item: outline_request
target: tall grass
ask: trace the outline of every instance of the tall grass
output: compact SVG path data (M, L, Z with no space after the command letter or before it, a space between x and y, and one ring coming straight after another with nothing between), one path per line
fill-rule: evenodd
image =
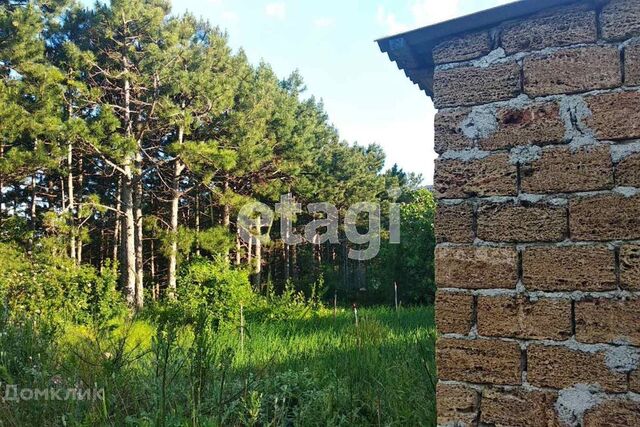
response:
M299 319L257 322L248 318L243 332L236 326L218 326L204 313L189 327L178 326L170 321L124 320L80 328L68 327L56 331L32 321L29 325L5 324L0 340L0 382L23 387L99 387L105 390L104 399L85 401L0 401L0 426L56 425L263 426L406 426L435 425L433 348L435 337L432 307L402 309L398 312L384 308L361 309L357 328L351 310L340 310L335 318L331 310L314 311ZM240 333L244 332L244 347L240 347Z

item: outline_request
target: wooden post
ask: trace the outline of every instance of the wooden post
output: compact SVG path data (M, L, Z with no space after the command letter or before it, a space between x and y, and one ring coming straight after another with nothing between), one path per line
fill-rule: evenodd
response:
M394 286L395 300L395 307L396 313L398 310L398 289L397 282L394 282Z
M358 327L358 313L357 306L354 302L353 307L354 314L355 320L355 326Z
M333 313L334 321L336 320L337 314L337 290L334 290L333 307Z

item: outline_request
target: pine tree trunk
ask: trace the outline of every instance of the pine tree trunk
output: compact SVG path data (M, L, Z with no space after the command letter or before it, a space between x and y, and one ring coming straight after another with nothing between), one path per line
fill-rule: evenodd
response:
M261 290L261 283L262 261L262 250L261 241L259 237L255 237L255 264L254 277L255 281L254 286L257 292ZM261 232L260 225L261 227L260 217L256 221L256 225L258 236Z
M135 219L134 214L133 191L132 173L130 164L126 164L124 168L126 175L122 180L121 194L122 208L123 212L121 229L122 231L122 248L121 252L122 258L122 280L127 302L130 306L134 306L136 299L136 262L135 239Z
M172 196L171 203L170 226L170 248L168 272L168 295L171 299L175 298L175 294L177 287L177 236L178 228L179 200L180 196L179 191L179 162L177 159L174 163L174 176L172 182Z
M105 246L105 228L101 226L100 237L100 241L98 257L98 265L101 273L103 273L104 269L105 255L106 255Z
M75 229L75 209L74 190L73 173L72 169L73 165L73 147L72 143L69 143L67 149L67 165L68 169L67 178L67 191L68 201L67 206L69 214L69 220L71 229L71 233L69 245L70 251L70 256L73 260L77 260Z
M315 277L319 277L322 272L322 249L320 245L319 246L320 237L317 233L313 238L312 246L313 256L315 262L314 263Z
M136 253L136 225L134 199L135 186L134 179L133 166L136 159L136 155L129 155L125 161L123 166L124 174L122 185L122 206L124 211L122 228L123 284L127 301L132 308L136 303L136 286L137 276ZM133 125L131 117L131 89L129 80L125 78L123 87L124 99L124 121L126 136L131 139L133 135ZM123 69L127 74L129 70L129 62L125 52L123 55Z
M69 245L69 252L72 259L77 262L76 245L75 213L73 165L73 143L68 141L67 150L67 166L68 170L67 175L67 191L68 201L67 205L69 214L69 223L71 230ZM70 121L73 113L73 108L71 102L68 102L67 107L67 120Z
M180 175L185 167L179 159L175 159L174 164L174 168L172 180L172 194L170 220L170 236L171 236L168 273L168 287L167 291L170 299L176 299L177 281L177 242L179 207L179 203L181 194L179 186L180 182ZM184 129L180 126L178 133L178 143L182 144L184 136Z
M64 177L60 177L60 191L61 207L63 212L67 212L65 185L65 181Z
M200 247L200 235L199 237L200 231L200 194L198 191L195 196L195 218L196 240L196 254L199 258L201 254Z
M36 176L35 174L31 176L31 197L30 214L30 218L33 231L36 229L37 207L37 199L36 180Z
M117 261L122 261L118 259L119 249L121 242L120 234L121 230L121 205L122 183L122 178L118 179L116 194L116 205L114 231L113 243L112 254L112 260L113 266L117 266Z
M134 187L135 191L134 196L134 209L135 231L135 256L136 278L136 307L139 309L144 306L144 286L143 231L143 219L142 206L143 190L141 176L138 176ZM136 163L138 170L141 170L142 164L142 155L138 152L136 156Z
M236 243L235 262L235 266L239 266L241 262L241 241L239 233L239 229L236 233Z
M78 174L77 176L78 192L81 192L84 185L83 158L79 156L78 161ZM83 254L83 243L79 235L76 241L76 252L77 264L82 264ZM76 208L75 223L80 225L82 222L80 215L80 210ZM80 199L80 195L74 192L74 198Z
M226 201L223 207L223 213L222 224L228 231L230 227L230 207ZM226 194L229 188L229 183L228 178L225 178L223 185L224 193Z
M28 240L28 246L30 254L34 248L34 240L35 234L37 227L36 221L37 217L37 196L36 181L36 177L35 172L31 177L31 194L30 217L32 233Z
M155 302L159 299L159 293L157 287L156 269L155 256L155 240L153 237L150 241L150 275L151 279L152 297Z

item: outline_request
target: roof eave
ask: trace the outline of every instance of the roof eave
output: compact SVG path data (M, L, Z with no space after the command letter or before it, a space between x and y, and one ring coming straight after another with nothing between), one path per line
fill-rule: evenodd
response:
M433 95L432 77L435 66L431 52L436 45L443 40L452 37L493 27L503 22L517 19L540 12L546 9L576 3L591 3L596 2L600 0L520 0L515 2L447 21L386 37L376 40L381 51L388 54L391 61L396 62L399 69L403 70L409 78L430 96Z

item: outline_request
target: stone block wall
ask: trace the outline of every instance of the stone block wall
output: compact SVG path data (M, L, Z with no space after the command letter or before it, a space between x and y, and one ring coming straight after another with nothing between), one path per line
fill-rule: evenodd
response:
M437 302L438 423L443 426L640 426L640 0L581 2L443 42L434 49L434 102L439 111L436 117L436 150L440 155L436 165L435 188L438 197L436 266Z

